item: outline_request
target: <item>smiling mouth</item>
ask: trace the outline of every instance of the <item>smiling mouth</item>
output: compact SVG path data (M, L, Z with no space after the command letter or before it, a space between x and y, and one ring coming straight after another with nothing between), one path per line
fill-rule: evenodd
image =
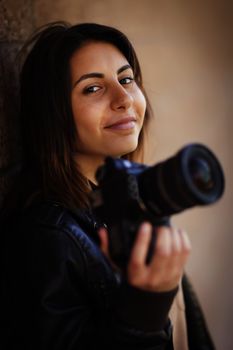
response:
M127 117L129 118L124 118L112 124L106 126L105 129L120 130L124 130L133 129L135 126L136 122L136 118L132 117Z

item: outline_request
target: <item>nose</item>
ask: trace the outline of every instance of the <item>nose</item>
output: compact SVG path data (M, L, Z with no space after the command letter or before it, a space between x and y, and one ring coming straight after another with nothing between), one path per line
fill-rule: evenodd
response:
M133 102L133 98L131 94L119 83L112 91L111 102L111 108L114 110L124 109L125 110L129 109L132 106Z

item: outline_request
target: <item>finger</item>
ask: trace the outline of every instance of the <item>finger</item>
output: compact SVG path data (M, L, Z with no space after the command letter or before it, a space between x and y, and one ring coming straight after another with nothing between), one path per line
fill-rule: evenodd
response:
M106 228L103 227L98 230L98 235L100 239L100 246L101 250L105 256L106 256L110 263L113 269L117 271L117 272L121 272L120 271L119 267L115 264L111 257L109 250L109 241L108 232Z
M176 228L171 228L170 232L171 238L171 242L172 248L170 258L167 262L167 269L170 273L171 279L175 282L173 283L177 283L181 280L180 279L183 274L184 265L185 261L185 258L183 250L182 238L180 234L180 230Z
M170 233L170 228L163 226L159 227L158 227L156 232L157 234L157 239L155 251L155 255L159 255L161 257L166 257L170 255L171 253L172 247L172 243Z
M105 255L109 257L109 251L108 234L106 228L103 227L98 230L98 235L100 239L100 247L102 251Z
M183 252L188 254L190 253L192 248L190 239L186 231L181 229L178 230L179 232L181 242L182 250Z
M140 227L135 241L131 252L130 263L133 265L137 266L144 265L145 263L148 250L150 241L151 241L152 227L150 223L144 222Z
M184 267L188 257L189 247L189 240L187 234L182 230L178 230L174 228L168 227L159 227L157 230L157 241L154 255L149 265L148 264L147 274L146 287L152 290L159 291L166 291L174 289L179 283L183 274Z
M152 261L151 266L152 280L153 278L154 283L158 283L160 280L166 288L171 285L176 286L181 275L183 270L182 259L183 259L182 250L182 244L180 236L178 230L174 228L168 227L159 227L157 231L158 238L157 239L156 252Z
M171 228L171 240L172 250L172 254L176 256L182 253L182 247L183 249L181 236L180 234L180 230L179 230L175 228Z
M157 228L156 232L157 236L157 240L155 250L155 252L151 261L149 265L151 275L155 283L160 280L161 276L163 276L167 275L167 265L168 265L171 258L172 246L172 240L171 235L170 228L161 226Z
M188 235L184 230L180 229L178 230L181 242L181 248L182 246L180 257L180 265L183 266L183 270L191 251L191 243Z
M173 243L174 239L174 233L172 228L168 227L159 227L157 230L157 241L156 246L155 253L151 262L149 266L148 276L152 290L158 291L166 291L171 290L178 285L178 281L173 277L173 271L174 265L170 262L174 261L174 257L178 255L174 253L173 249L174 245L178 250L179 243Z
M176 279L180 278L182 276L184 269L186 263L190 252L191 246L187 233L184 230L180 229L172 229L171 233L172 237L172 253L168 262L167 268L171 271L170 272L174 277Z

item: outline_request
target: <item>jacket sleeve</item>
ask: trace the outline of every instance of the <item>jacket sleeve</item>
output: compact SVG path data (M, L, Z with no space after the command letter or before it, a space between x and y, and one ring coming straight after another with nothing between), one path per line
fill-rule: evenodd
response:
M27 278L29 282L25 299L30 302L31 315L27 326L30 331L34 350L55 350L113 349L163 350L168 348L171 338L171 324L167 318L167 314L170 307L176 291L162 295L143 292L123 284L117 289L112 307L106 310L99 310L96 306L88 287L89 274L86 254L82 247L66 232L57 229L47 228L40 228L32 237L25 257Z

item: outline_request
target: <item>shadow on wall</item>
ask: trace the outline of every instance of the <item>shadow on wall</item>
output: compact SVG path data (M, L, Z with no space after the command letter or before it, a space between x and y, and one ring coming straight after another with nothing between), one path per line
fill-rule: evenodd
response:
M4 197L16 173L18 163L20 154L20 143L18 119L18 111L19 107L18 98L18 76L16 70L15 60L16 54L19 48L19 45L14 43L2 43L0 45L0 77L1 75L0 84L0 207Z
M32 0L20 0L16 2L4 0L0 0L0 5L0 209L2 205L3 199L16 175L20 156L20 141L18 115L19 106L18 99L18 76L16 60L16 56L23 42L31 32L33 28L32 4Z

